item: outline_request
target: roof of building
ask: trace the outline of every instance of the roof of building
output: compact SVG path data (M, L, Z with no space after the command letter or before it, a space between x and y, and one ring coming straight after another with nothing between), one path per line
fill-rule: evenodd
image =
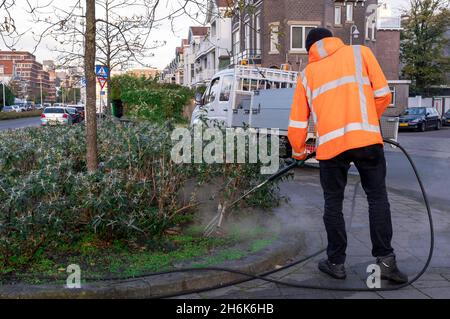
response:
M196 27L192 26L194 27L190 27L193 36L203 36L207 35L209 28L210 27Z
M217 5L217 7L231 7L233 4L233 0L215 0Z

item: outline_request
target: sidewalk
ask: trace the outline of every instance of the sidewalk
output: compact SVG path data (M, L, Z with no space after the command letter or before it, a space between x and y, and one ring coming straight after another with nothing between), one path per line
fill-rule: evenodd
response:
M434 209L433 213L436 237L434 257L428 272L412 286L399 291L387 292L337 292L291 288L258 280L239 285L205 293L186 296L182 298L221 298L240 299L263 298L297 298L301 299L318 298L322 299L351 298L450 298L450 216L445 212ZM300 265L276 274L274 278L306 284L322 285L342 287L366 288L365 282L367 277L366 270L367 266L374 263L374 259L371 255L371 249L367 203L362 188L358 185L358 178L350 176L344 206L349 242L347 264L348 278L344 282L328 278L317 270L317 262L326 256L320 256ZM303 232L307 237L308 247L298 259L313 253L325 247L326 236L322 220L323 203L322 192L319 182L318 170L300 169L296 171L294 180L281 185L282 192L292 200L274 210L275 217L283 220L291 226L283 231L287 237L296 232ZM393 245L396 250L399 265L411 278L422 269L427 257L430 242L429 235L429 228L424 204L399 194L390 193L394 231ZM350 216L355 187L357 191L354 216ZM383 287L390 284L383 282Z

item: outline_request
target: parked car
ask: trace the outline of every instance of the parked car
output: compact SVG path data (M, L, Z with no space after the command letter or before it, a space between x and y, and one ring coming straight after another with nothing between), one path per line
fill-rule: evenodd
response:
M29 103L22 103L18 105L23 109L24 113L26 111L32 111L33 109L33 104Z
M2 110L2 112L8 113L9 112L15 112L15 110L11 107L13 106L5 106Z
M72 119L72 123L80 123L82 120L82 118L80 114L76 108L72 107L67 107L65 108L71 117Z
M83 121L85 118L85 106L83 105L76 105L75 107L80 114L80 115L82 118Z
M34 107L35 110L40 110L44 108L41 104L35 104Z
M412 108L408 108L404 115L400 116L399 123L399 129L412 129L424 132L428 129L434 129L439 130L442 126L442 122L438 113L436 109L432 108L422 107L416 107Z
M73 119L67 109L60 107L50 107L45 109L41 116L41 123L43 126L50 125L69 125L73 124Z
M26 110L27 109L23 106L21 105L14 105L10 106L12 107L14 111L19 113L20 112L25 112Z
M442 124L445 126L450 126L450 108L443 116L442 120Z

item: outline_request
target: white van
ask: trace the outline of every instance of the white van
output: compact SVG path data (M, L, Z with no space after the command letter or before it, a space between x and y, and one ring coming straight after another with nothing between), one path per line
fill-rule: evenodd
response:
M280 142L288 146L287 134L292 103L299 72L265 68L258 68L254 66L238 66L233 69L222 70L213 77L204 94L201 98L196 98L197 105L191 119L191 124L194 125L202 121L209 125L216 123L229 127L247 127L257 129L278 129L280 133ZM315 147L314 123L311 121L309 129L308 142L311 148Z

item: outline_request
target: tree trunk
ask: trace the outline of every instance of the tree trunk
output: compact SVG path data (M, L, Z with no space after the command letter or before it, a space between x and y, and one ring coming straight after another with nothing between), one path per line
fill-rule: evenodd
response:
M86 157L87 163L87 168L89 172L93 172L97 170L98 166L97 147L97 128L96 105L96 77L95 70L96 48L96 32L95 9L95 0L86 0L86 19L85 42L85 52L84 61L85 65L86 87L86 135L87 153Z
M106 81L106 115L112 115L111 103L110 98L110 90L111 68L111 46L110 33L109 16L110 12L109 5L109 1L106 1L105 6L106 10L106 16L105 18L107 22L106 25L106 42L107 46L106 51L107 52L106 59L106 66L108 69L108 75Z

